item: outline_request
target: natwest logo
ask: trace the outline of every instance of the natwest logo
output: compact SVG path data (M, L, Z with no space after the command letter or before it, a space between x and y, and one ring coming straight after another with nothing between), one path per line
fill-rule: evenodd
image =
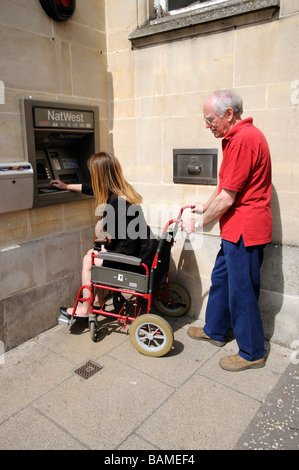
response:
M53 121L57 121L62 122L60 121L73 122L84 122L84 120L83 113L73 113L69 111L63 111L57 112L54 110L48 110L48 120Z
M47 127L66 128L82 128L90 130L94 128L94 115L93 111L82 110L80 109L48 107L38 106L33 106L34 114L34 118L35 126L43 128Z

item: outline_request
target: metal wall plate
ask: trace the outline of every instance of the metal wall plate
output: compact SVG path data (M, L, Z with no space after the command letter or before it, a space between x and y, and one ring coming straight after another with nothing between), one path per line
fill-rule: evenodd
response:
M210 185L217 185L217 163L218 149L173 149L173 183L180 183Z

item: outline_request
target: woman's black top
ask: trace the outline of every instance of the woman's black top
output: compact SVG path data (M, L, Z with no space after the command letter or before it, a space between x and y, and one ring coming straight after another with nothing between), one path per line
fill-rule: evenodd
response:
M106 245L107 251L138 257L150 268L152 264L157 247L158 241L154 236L147 224L141 206L139 205L131 204L123 198L111 194L108 199L105 211L103 215L104 219L104 230L110 234L112 239L110 243ZM126 265L126 267L120 263L116 263L104 260L103 266L112 267L116 269L122 269L131 271L145 273L145 268ZM82 186L82 193L93 196L92 185L85 182Z
M92 184L90 183L84 183L82 184L82 188L81 192L84 194L92 196L94 193L93 194Z

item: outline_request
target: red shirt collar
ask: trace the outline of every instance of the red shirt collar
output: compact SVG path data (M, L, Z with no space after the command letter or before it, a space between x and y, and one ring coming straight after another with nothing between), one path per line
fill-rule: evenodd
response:
M250 118L246 118L240 121L236 124L230 130L223 138L223 140L228 140L236 134L240 129L241 128L249 126L253 124L253 118L249 117Z

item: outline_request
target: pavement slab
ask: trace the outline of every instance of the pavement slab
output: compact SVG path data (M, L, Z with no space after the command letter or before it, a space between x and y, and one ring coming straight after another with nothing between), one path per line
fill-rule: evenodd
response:
M273 343L266 343L267 359L265 368L234 373L222 370L219 366L219 358L237 352L236 340L232 340L220 349L206 342L195 341L187 336L188 325L203 326L202 321L186 317L167 319L174 329L174 348L164 357L152 358L139 353L119 324L104 317L100 322L99 342L93 342L84 324L78 325L70 332L66 326L59 325L5 353L0 362L0 450L100 450L105 453L138 452L196 452L203 450L223 450L264 448L298 449L298 387L298 371L291 362L291 350ZM92 363L98 364L100 368L87 378L82 377L76 372L80 367L90 368Z

